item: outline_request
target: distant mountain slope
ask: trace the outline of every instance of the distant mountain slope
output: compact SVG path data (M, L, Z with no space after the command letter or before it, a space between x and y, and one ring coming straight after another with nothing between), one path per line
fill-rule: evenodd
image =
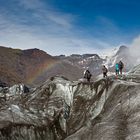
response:
M7 83L11 85L14 84L24 82L22 83L28 84L32 84L30 85L36 84L40 84L46 80L46 79L56 75L62 75L67 77L71 80L75 80L81 77L83 72L78 66L73 66L73 64L69 62L71 61L61 60L59 59L50 55L43 51L35 48L36 49L31 49L25 50L15 49L3 47L1 45L0 50L0 80Z
M48 79L53 76L57 76L56 75L67 77L69 80L73 81L78 80L78 79L83 77L83 70L77 66L76 65L72 65L69 61L64 60L60 60L62 61L58 61L54 66L53 64L52 68L48 69L47 72L42 73L42 75L41 75L37 78L36 79L34 82L36 84L40 84L37 82L42 81L44 82L47 78ZM45 76L46 78L46 79L44 78Z
M57 60L45 52L41 50L37 49L33 49L25 50L15 49L3 47L0 47L0 80L12 84L19 82L23 82L27 83L31 81L28 80L32 78L31 76L35 76L36 71L41 71L39 70L43 69L49 65L53 63L56 63Z
M58 56L52 56L41 50L37 49L32 49L24 50L8 48L4 47L0 47L0 80L9 84L14 84L22 82L26 84L34 85L35 84L40 84L50 77L57 75L62 75L66 77L70 80L76 80L82 77L83 77L83 71L88 68L91 72L93 76L92 78L94 78L98 75L102 73L102 65L104 64L108 66L109 70L109 71L114 72L114 67L115 63L120 61L121 60L123 61L125 66L124 70L125 72L130 70L135 64L137 58L134 58L131 54L128 47L124 46L120 46L120 47L116 53L110 57L102 58L97 54L85 54L81 55L77 54L73 54L69 56L62 55Z
M17 69L18 62L20 58L20 56L22 53L22 51L17 49L6 48L4 47L0 47L0 80L5 81L3 82L8 82L9 84L9 82L13 84L13 83L23 81L23 73L20 73L20 69ZM19 70L19 75L18 73Z
M104 59L100 58L99 55L95 54L85 54L81 55L77 54L73 54L69 56L66 56L62 55L56 57L59 58L59 59L69 61L72 65L77 66L83 70L83 71L88 68L93 75L95 76L101 73L101 69Z

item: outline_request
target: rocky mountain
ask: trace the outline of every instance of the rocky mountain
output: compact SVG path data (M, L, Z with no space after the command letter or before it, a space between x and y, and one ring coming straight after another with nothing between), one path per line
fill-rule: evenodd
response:
M85 54L81 55L77 54L73 54L69 56L62 55L58 56L52 56L41 50L37 49L32 49L24 50L8 48L4 47L0 47L0 79L1 81L10 85L20 83L24 83L30 85L38 85L42 83L51 77L57 75L62 75L66 77L70 80L75 80L79 79L84 76L83 75L83 71L88 68L92 74L92 78L95 79L96 76L102 73L102 65L104 64L109 67L109 71L114 72L114 67L116 62L123 61L125 66L124 71L124 72L128 72L135 64L134 62L138 59L132 56L128 47L124 46L120 46L118 50L114 55L103 58L96 54Z
M62 55L56 57L59 58L61 60L69 61L72 65L77 66L84 71L84 70L88 68L90 71L94 76L94 77L101 73L101 69L104 59L100 58L99 55L95 54L85 54L81 55L77 54L73 54L69 56L66 56Z
M23 85L15 85L9 88L4 87L0 89L0 134L0 140L8 140L6 139L14 140L72 140L122 140L126 139L135 140L140 140L140 131L139 127L140 115L139 116L140 80L136 77L140 77L140 66L136 66L128 75L124 75L116 79L113 75L103 80L102 78L90 83L76 81L72 82L63 77L53 77L48 80L38 87L34 89L29 88L29 92L25 92L23 89Z
M70 62L64 61L66 60L61 61L55 57L52 56L41 50L34 48L36 49L31 49L25 50L15 49L3 47L1 45L0 50L0 79L1 81L10 85L12 85L18 83L23 83L31 85L39 84L43 82L47 79L52 76L59 75L63 75L67 77L71 80L75 80L77 78L81 77L82 73L82 71L79 67L75 66L73 66ZM75 71L79 72L76 75Z
M72 80L76 80L82 77L83 77L83 69L81 69L81 68L77 66L72 64L71 62L64 60L57 60L57 63L56 63L44 72L38 77L36 79L34 82L34 84L38 85L39 81L41 82L42 80L42 82L46 80L47 79L48 79L53 76L63 76L69 78L67 79L74 81Z
M123 45L121 46L113 52L112 52L110 56L105 56L107 57L103 58L96 54L82 54L84 55L75 54L68 56L62 55L55 57L61 60L65 60L70 62L71 64L79 67L84 70L87 68L89 68L89 69L94 76L95 77L100 74L102 73L102 65L106 65L108 68L110 72L114 72L115 66L115 64L119 62L120 60L124 63L124 67L125 66L123 71L126 72L127 72L132 68L138 64L139 63L136 63L139 58L137 58L131 54L131 50L127 47Z
M56 60L51 56L45 52L38 49L34 49L24 50L8 48L4 47L0 47L0 80L11 84L23 82L26 83L31 82L29 81L36 72L41 70L48 65L56 62Z

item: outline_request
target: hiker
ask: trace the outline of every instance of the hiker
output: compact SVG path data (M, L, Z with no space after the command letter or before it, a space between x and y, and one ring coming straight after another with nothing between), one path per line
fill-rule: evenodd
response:
M102 68L103 76L104 78L108 76L107 75L108 70L105 66L104 64Z
M115 67L116 75L119 75L119 63L116 63Z
M121 76L122 74L122 70L124 67L124 65L122 61L119 61L119 69Z
M84 78L87 79L87 80L89 83L92 75L88 69L84 72Z

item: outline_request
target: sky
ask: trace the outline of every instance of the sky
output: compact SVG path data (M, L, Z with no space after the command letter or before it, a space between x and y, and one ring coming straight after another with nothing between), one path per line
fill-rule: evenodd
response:
M126 45L129 47L135 47L135 49L139 47L140 41L140 1L138 0L0 0L0 46L5 46L15 48L25 49L36 48L43 50L52 55L58 55L63 54L68 55L73 54L96 53L102 54L103 53L107 53L111 50L121 45Z

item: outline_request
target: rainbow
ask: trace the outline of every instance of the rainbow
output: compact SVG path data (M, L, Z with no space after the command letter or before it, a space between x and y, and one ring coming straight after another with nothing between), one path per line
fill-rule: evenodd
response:
M30 76L29 74L26 80L28 84L31 84L32 83L40 76L45 72L52 68L57 64L59 63L59 61L53 62L55 61L50 62L46 61L48 62L45 62L41 64L34 70L32 70L34 71L30 73Z

